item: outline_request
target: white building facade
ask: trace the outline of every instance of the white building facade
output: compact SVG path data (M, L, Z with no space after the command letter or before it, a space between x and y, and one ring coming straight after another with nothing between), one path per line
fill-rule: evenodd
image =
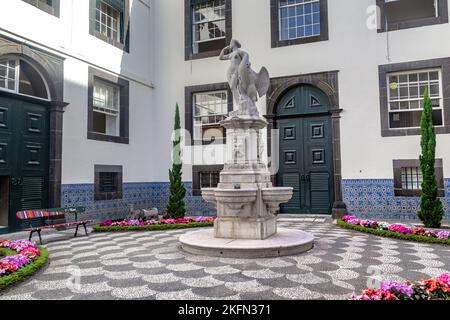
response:
M171 139L175 106L179 104L186 133L184 149L184 178L188 192L186 201L189 214L214 214L214 209L200 198L201 188L217 185L222 164L226 133L218 124L234 106L225 80L227 63L218 59L221 50L235 37L250 54L254 70L266 66L270 73L271 83L268 95L258 101L258 108L268 121L267 155L276 185L294 187L294 200L281 208L284 213L342 214L347 212L364 217L390 219L414 219L419 205L421 174L419 169L421 100L424 89L429 90L433 103L437 137L437 181L448 219L450 207L450 44L443 40L450 32L448 0L342 0L71 0L5 0L2 5L8 12L0 23L0 109L4 113L0 136L3 158L0 164L1 226L14 225L14 211L25 209L83 206L94 219L121 218L128 214L129 206L164 208L168 195L168 170L171 164Z

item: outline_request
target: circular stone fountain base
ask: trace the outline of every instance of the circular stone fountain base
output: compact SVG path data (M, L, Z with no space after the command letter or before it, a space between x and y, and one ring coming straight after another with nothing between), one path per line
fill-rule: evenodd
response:
M255 240L214 238L214 231L210 229L190 232L183 235L178 239L181 243L182 249L189 253L200 255L233 258L263 258L296 255L308 251L314 247L314 238L312 234L303 231L279 228L277 234L265 240Z

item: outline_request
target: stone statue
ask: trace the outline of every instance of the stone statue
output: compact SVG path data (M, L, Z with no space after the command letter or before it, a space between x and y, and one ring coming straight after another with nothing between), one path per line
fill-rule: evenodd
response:
M229 46L228 46L223 49L219 58L221 60L230 60L230 66L227 72L227 77L229 85L234 97L235 102L239 107L239 114L252 115L259 115L255 102L258 100L258 96L263 97L267 93L270 83L270 77L266 68L262 67L259 74L252 70L249 55L247 52L241 49L241 45L238 40L232 39Z

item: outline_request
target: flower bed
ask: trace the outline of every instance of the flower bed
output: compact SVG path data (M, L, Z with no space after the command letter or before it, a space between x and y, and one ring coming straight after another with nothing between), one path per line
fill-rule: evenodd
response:
M0 256L4 256L0 260L0 290L14 283L22 280L28 277L44 266L48 259L48 253L44 248L36 246L35 244L26 240L8 241L10 240L0 240Z
M213 226L215 217L188 217L190 218L174 219L163 219L158 221L154 220L145 221L137 220L129 220L114 222L110 220L104 221L97 226L96 225L93 229L94 232L101 232L124 231L155 231L177 229L207 227Z
M381 236L405 240L410 240L415 241L450 245L450 231L435 231L422 228L410 228L401 224L391 224L384 222L379 222L371 220L363 220L359 219L354 216L344 216L342 220L338 220L338 225L345 228L349 229Z
M418 283L413 283L408 281L403 283L394 281L387 281L382 283L379 289L368 289L362 292L362 294L358 296L353 295L350 300L450 300L450 273L444 273L438 277L421 281Z

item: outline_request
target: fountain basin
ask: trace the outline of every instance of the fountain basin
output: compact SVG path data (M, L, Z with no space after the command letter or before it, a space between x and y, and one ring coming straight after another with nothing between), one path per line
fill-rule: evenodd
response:
M265 188L261 189L263 203L267 206L268 211L272 214L275 214L279 209L280 204L289 202L293 195L293 188L289 187L276 187L272 188Z
M314 245L314 237L309 233L298 230L285 229L280 228L277 234L265 240L239 239L233 239L215 238L212 230L205 229L184 234L178 239L181 243L182 249L192 254L233 258L264 258L284 256L295 255L311 250Z

